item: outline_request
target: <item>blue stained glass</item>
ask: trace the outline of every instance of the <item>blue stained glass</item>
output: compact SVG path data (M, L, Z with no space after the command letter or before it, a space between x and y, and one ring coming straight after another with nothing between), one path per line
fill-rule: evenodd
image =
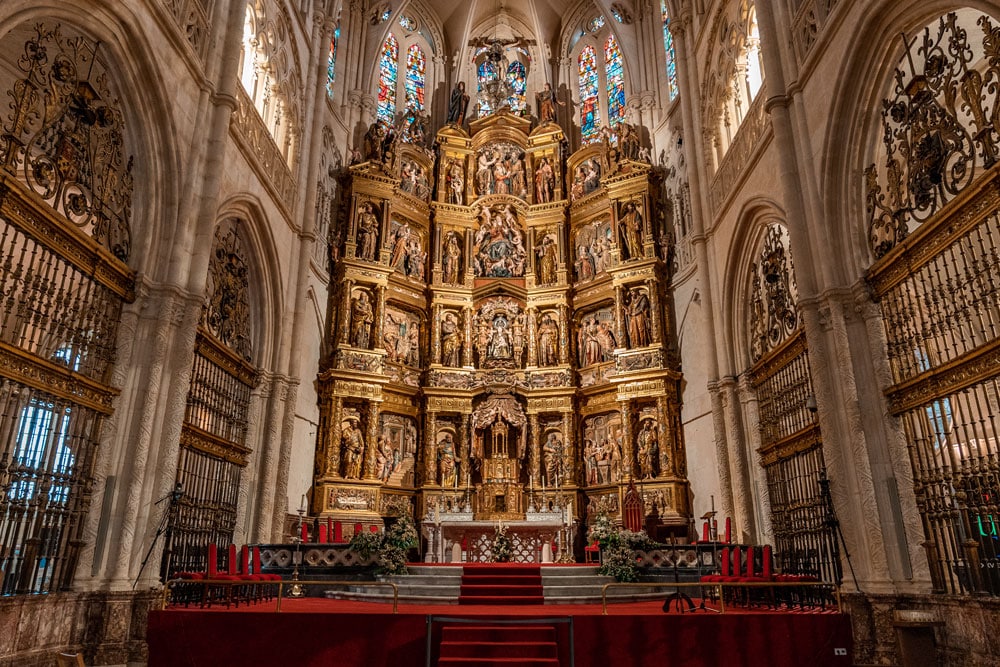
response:
M661 11L663 26L663 36L666 59L666 68L669 96L671 101L677 96L679 91L677 79L676 64L676 55L672 35L669 29L670 18L666 8L665 3L661 0Z
M624 19L620 12L617 8L613 7L611 9L611 13L618 23L624 23Z
M334 94L335 71L337 47L340 35L340 26L338 22L335 28L331 42L328 58L327 81L326 85L328 97L332 99Z
M380 69L379 86L377 104L377 119L392 124L394 119L395 109L398 51L398 41L390 32L382 46L379 65Z
M406 71L404 83L406 94L406 109L425 110L425 96L424 92L425 78L425 57L423 51L416 43L408 48Z
M624 76L621 51L613 34L607 38L605 45L605 66L608 96L609 127L613 129L617 125L625 121L625 107L626 103L624 81Z
M512 113L519 114L526 108L526 69L523 63L519 61L514 61L508 66L507 73L507 79L510 83L513 91L512 95L507 99Z
M399 22L400 26L408 31L412 31L416 30L416 23L411 17L404 15L400 15Z
M379 22L384 22L390 18L392 12L391 8L386 8L380 16L379 18Z
M478 89L481 94L487 82L496 78L497 72L495 63L489 60L485 60L478 66ZM493 112L488 103L481 95L478 102L478 115L481 117L488 115Z
M587 30L590 32L596 32L605 25L605 19L602 14L594 18L588 23Z
M600 109L598 103L598 78L596 52L592 46L586 46L581 52L578 60L579 74L579 85L581 108L581 124L583 144L590 143L598 139L601 123Z

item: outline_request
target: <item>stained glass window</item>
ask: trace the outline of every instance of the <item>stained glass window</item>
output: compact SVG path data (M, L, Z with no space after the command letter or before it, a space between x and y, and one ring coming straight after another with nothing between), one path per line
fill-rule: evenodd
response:
M379 18L379 22L384 22L390 18L392 12L391 8L386 7L382 13Z
M332 99L334 91L336 55L340 32L340 26L338 22L334 30L333 36L331 40L330 48L328 57L327 78L327 85L326 83L328 97Z
M396 96L398 49L398 43L393 34L389 33L382 46L379 64L380 69L379 86L377 102L377 118L390 124L394 121Z
M581 118L582 138L584 144L597 140L601 124L600 110L598 103L598 78L596 54L594 48L588 45L581 52L578 60L581 109Z
M605 21L604 16L600 15L593 18L588 24L587 28L589 32L595 32L605 25Z
M669 29L670 18L664 2L661 0L661 9L663 36L664 45L666 60L666 71L669 95L671 101L677 96L678 92L675 51L672 35Z
M478 68L478 89L481 94L487 82L494 79L497 75L495 63L487 59L482 62ZM483 117L493 112L486 100L481 96L479 96L478 116Z
M625 23L624 18L619 8L613 6L611 9L611 13L618 23Z
M407 51L407 58L405 79L406 109L425 110L425 96L424 92L425 78L425 57L423 51L417 44L412 44Z
M605 66L608 96L608 104L609 126L612 130L616 125L625 121L625 100L624 76L621 51L613 34L610 34L605 43Z
M526 69L524 64L519 61L514 61L508 66L507 73L507 79L510 83L513 91L511 96L507 99L512 113L519 114L525 109L526 103Z
M399 19L399 23L401 27L408 31L412 31L416 30L416 22L410 17L405 15L401 15Z

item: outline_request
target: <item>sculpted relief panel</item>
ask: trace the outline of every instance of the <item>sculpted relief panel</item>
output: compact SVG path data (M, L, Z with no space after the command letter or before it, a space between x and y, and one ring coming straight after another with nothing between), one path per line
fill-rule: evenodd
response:
M474 318L475 344L479 368L519 368L523 366L523 357L526 335L525 316L518 304L512 299L500 297L488 300L479 309Z
M587 486L594 486L615 483L622 480L623 457L623 443L624 431L622 427L621 415L617 412L605 415L599 415L585 419L583 427L583 442L584 470Z
M388 361L415 367L420 367L420 321L417 315L389 306L386 310L383 327L383 346L387 353Z
M475 273L476 277L487 278L502 278L523 277L525 272L526 254L524 243L524 229L512 204L489 207L481 206L478 214L479 228L475 235L473 248Z
M422 233L406 222L392 220L390 232L391 243L390 266L407 276L421 281L425 279L425 270L427 254L424 250L425 245Z
M527 199L527 184L525 173L524 151L517 145L507 142L497 142L484 147L477 154L475 183L477 195L504 194L512 195L522 199Z
M614 333L614 311L610 306L584 315L580 322L577 333L578 355L578 364L582 367L613 360L613 352L618 346L618 342Z
M574 237L574 245L576 249L576 259L574 264L576 282L587 282L608 271L610 259L610 248L612 241L611 222L608 218L590 223L579 228Z

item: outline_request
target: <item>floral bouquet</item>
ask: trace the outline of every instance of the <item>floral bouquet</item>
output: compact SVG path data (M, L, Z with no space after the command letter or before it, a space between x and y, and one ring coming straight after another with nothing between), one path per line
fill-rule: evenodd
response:
M492 545L492 562L509 562L513 554L513 545L506 533L507 528L500 523L495 532Z

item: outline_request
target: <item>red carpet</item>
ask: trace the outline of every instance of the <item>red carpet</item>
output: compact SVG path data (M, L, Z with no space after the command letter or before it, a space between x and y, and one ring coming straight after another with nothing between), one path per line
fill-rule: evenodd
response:
M540 566L536 565L524 565L501 563L464 565L459 600L459 605L531 605L544 603Z
M441 631L438 665L464 665L485 667L490 665L559 666L559 659L555 627L540 625L497 625L481 624L444 625Z
M275 613L275 602L241 606L238 610L183 608L150 612L148 627L149 667L220 667L224 666L369 667L380 664L395 667L423 667L425 661L428 615L480 619L485 626L495 619L515 620L560 617L573 619L576 667L642 666L669 667L851 667L852 644L850 618L833 610L792 612L728 608L724 615L708 611L682 614L661 612L662 601L611 604L605 617L599 605L533 605L504 607L400 604L398 614L392 614L392 604L308 598L282 601L281 613ZM569 646L565 624L557 629L561 666L570 664L564 656ZM438 647L442 626L435 627L433 647ZM846 655L835 655L835 649L845 649Z

